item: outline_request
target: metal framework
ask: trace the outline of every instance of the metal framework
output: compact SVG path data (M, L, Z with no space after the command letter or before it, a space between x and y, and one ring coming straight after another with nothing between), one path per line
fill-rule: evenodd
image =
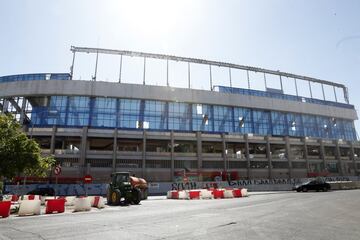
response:
M75 52L84 53L96 53L96 60L95 73L93 79L96 81L97 64L98 60L98 54L120 55L120 70L119 83L121 80L122 56L139 57L144 58L144 63L143 84L145 84L145 72L146 58L149 58L165 60L167 61L167 85L168 83L168 61L187 62L188 64L188 83L189 89L191 85L190 82L190 63L200 64L205 65L209 65L210 77L210 89L213 89L212 83L211 66L225 67L229 68L230 85L232 85L231 74L231 69L238 69L246 71L247 75L248 87L250 87L249 71L258 73L264 73L264 80L266 85L266 79L265 74L269 74L279 76L280 83L282 89L282 77L293 78L291 79L298 80L309 81L309 90L312 98L311 82L321 84L323 95L324 100L325 96L323 85L333 86L334 90L335 99L337 102L335 87L343 89L344 97L345 101L349 104L348 91L345 85L337 83L319 79L285 72L279 71L270 70L262 68L241 65L230 63L207 60L194 58L184 57L162 54L147 53L134 51L120 50L97 48L81 47L71 46L71 50L73 53L73 59L71 69L71 80L73 76L73 72L75 61ZM298 93L297 84L295 83L296 92Z

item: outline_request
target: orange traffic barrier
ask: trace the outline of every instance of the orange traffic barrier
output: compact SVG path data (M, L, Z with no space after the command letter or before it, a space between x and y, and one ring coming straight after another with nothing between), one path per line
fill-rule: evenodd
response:
M59 213L63 213L65 210L65 199L61 198L63 199L46 199L46 214Z
M0 202L0 217L5 218L9 217L10 213L11 202L9 201L2 201L4 202Z

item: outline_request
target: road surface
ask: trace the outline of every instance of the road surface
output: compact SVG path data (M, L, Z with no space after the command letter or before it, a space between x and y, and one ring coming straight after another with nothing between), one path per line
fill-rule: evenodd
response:
M287 192L253 195L247 198L214 200L167 200L160 198L144 201L139 206L128 206L108 207L102 210L98 210L82 213L71 213L25 217L13 217L6 219L0 219L0 239L115 239L251 239L323 239L330 240L335 239L360 240L360 190L349 190L347 191L313 192L303 193Z

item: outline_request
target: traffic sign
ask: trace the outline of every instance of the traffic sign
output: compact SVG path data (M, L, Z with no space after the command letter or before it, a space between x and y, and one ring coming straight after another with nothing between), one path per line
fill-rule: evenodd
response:
M84 183L91 183L92 181L92 176L90 175L85 175L83 181L84 179Z
M55 175L59 175L61 172L61 167L62 166L58 165L54 168L54 173Z

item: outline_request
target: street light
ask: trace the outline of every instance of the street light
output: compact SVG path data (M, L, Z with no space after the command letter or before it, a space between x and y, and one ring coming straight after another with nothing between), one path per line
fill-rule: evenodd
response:
M37 114L42 114L40 113L48 112L50 114L56 114L59 112L56 110L48 110L50 111L46 110L42 110L44 111L37 112ZM32 139L33 134L34 122L31 118L31 126L30 139Z

